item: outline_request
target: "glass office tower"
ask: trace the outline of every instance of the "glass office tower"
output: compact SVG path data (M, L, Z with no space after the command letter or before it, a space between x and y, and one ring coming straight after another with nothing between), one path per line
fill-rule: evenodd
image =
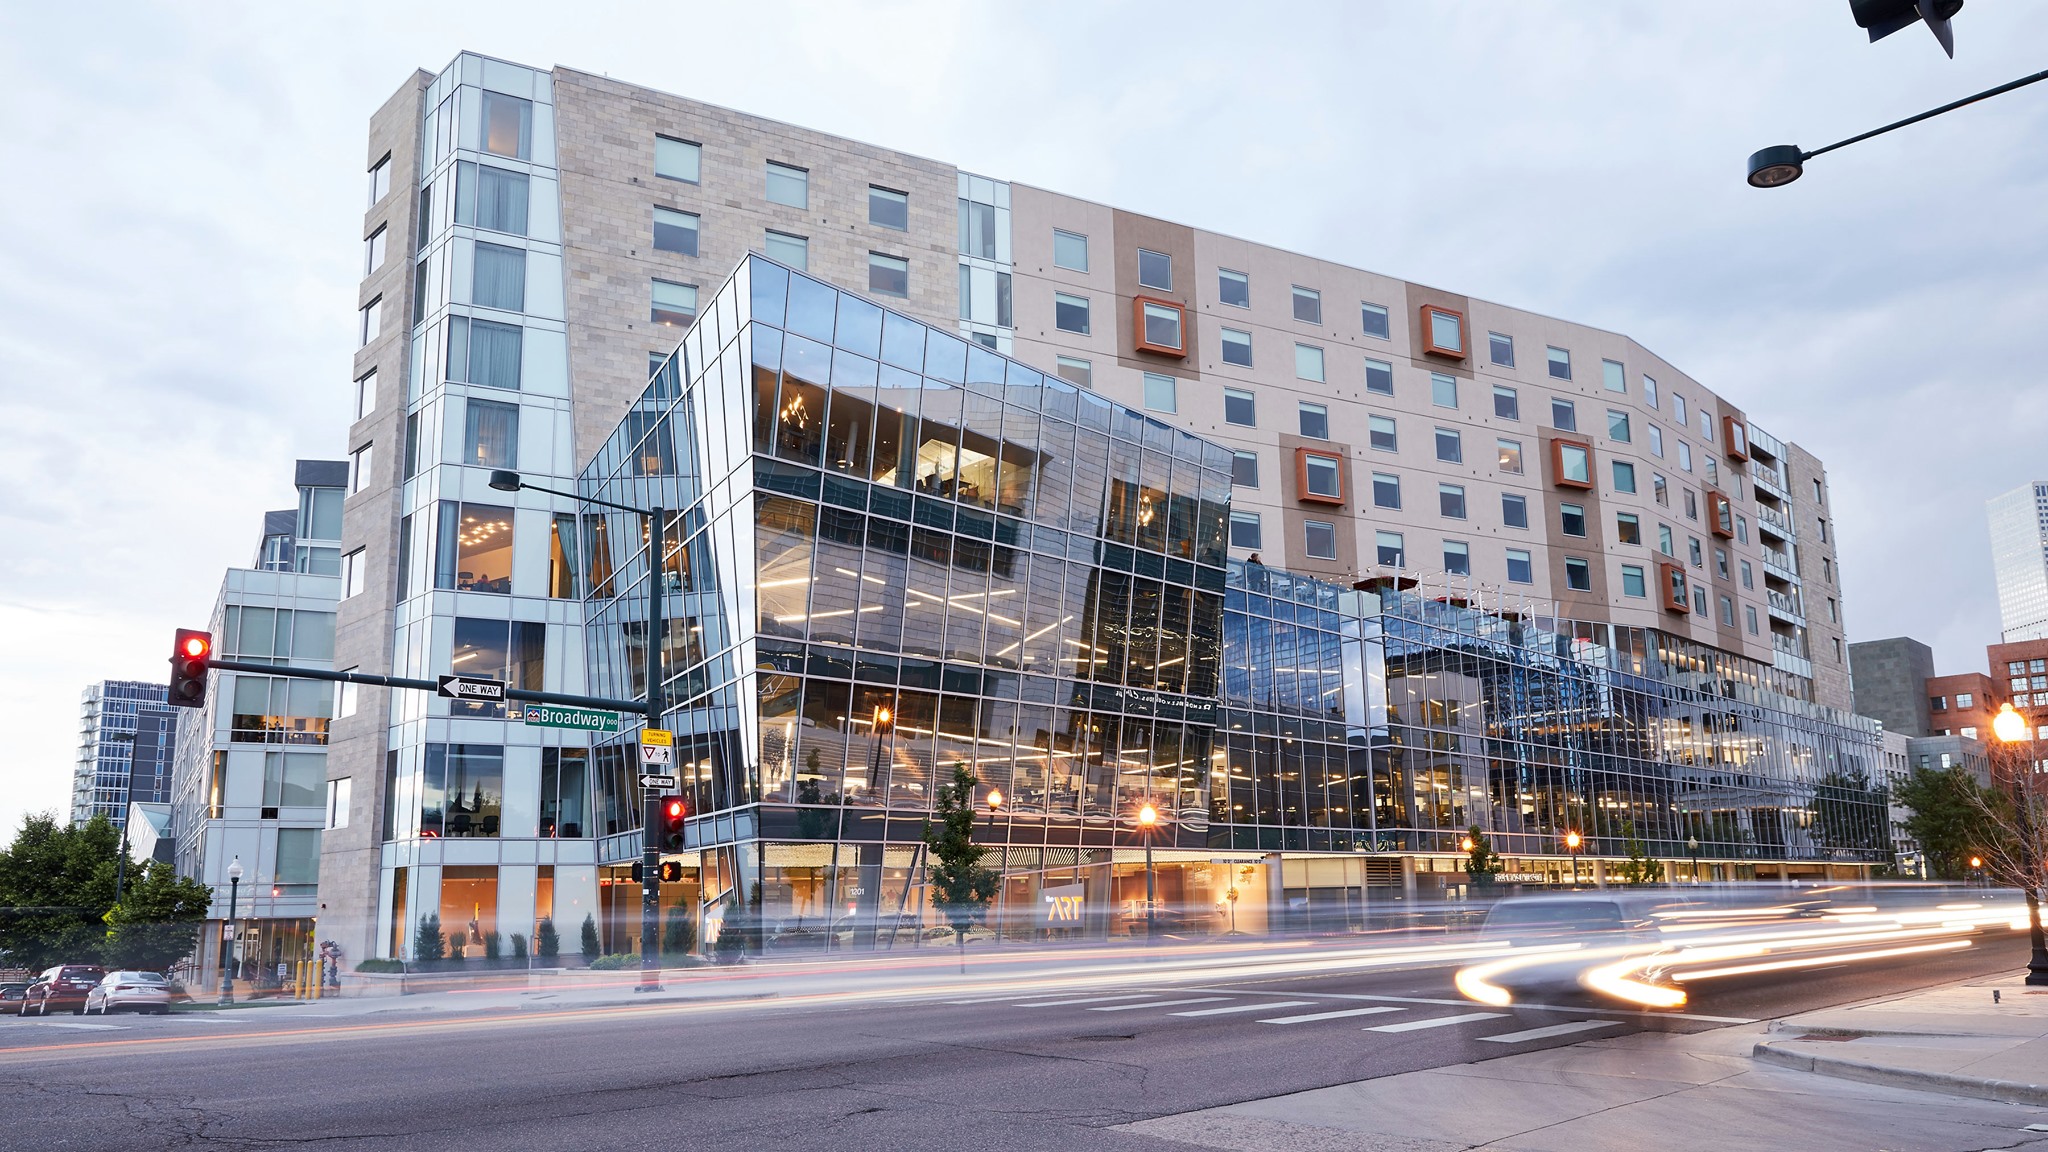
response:
M590 691L617 698L643 693L649 578L662 579L664 696L692 821L663 903L716 926L742 908L767 943L892 944L928 933L920 841L935 789L961 764L978 778L979 834L1005 874L1001 922L1015 934L1120 934L1143 918L1138 807L1155 806L1159 896L1183 932L1258 931L1275 923L1358 924L1371 900L1440 895L1461 883L1459 838L1475 824L1496 837L1516 882L1551 882L1568 866L1559 839L1580 830L1588 857L1683 857L1691 837L1717 876L1755 875L1754 859L1810 861L1809 875L1852 872L1886 857L1884 800L1867 782L1879 747L1875 724L1781 696L1768 668L1643 630L1550 619L1387 580L1345 588L1226 557L1231 455L1221 447L758 256L744 260L579 479L583 494L663 513L560 515L553 536L586 604ZM638 766L630 730L589 749L588 833L598 836L609 950L635 943L638 894L625 869L640 854ZM586 811L560 776L539 802Z

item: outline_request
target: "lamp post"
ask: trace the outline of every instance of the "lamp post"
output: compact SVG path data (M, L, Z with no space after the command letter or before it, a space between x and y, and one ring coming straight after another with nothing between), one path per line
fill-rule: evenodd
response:
M1153 834L1159 818L1157 810L1150 802L1146 802L1137 813L1137 821L1143 839L1145 858L1147 943L1151 944L1156 936L1156 886L1152 848Z
M501 469L491 471L488 485L496 491L515 492L525 489L647 517L649 521L648 548L648 616L645 643L645 670L644 725L647 730L661 730L663 705L663 596L666 531L666 514L660 504L648 509L525 483L517 471ZM659 788L643 787L641 970L636 992L659 991L660 841L658 827Z
M2034 838L2031 807L2032 780L2038 759L2034 747L2036 730L2009 702L2002 704L1992 722L1993 732L2003 753L2000 758L2005 764L2018 794L2015 798L2021 843L2024 892L2027 906L2031 953L2025 983L2036 986L2048 985L2048 942L2044 940L2038 897L2039 850ZM2015 764L2021 742L2027 745L2024 767Z
M244 871L238 856L234 856L227 870L231 890L229 914L225 926L225 938L222 951L222 975L218 1001L223 1004L234 1004L232 985L234 966L232 955L238 945L238 934L236 927L239 883Z
M894 723L892 710L887 705L879 705L874 709L871 729L874 744L867 784L871 794L879 783L880 766L884 751L884 739L893 736ZM886 789L884 795L886 801Z
M2048 71L2042 71L1988 90L1812 151L1804 151L1796 145L1780 145L1764 148L1752 154L1748 161L1747 181L1752 187L1765 188L1779 187L1797 180L1803 173L1803 165L1806 160L1891 131L2048 78Z
M1696 836L1688 836L1687 846L1691 859L1692 880L1696 883L1700 882L1698 858L1700 843Z
M1579 855L1583 842L1581 834L1575 830L1568 830L1564 837L1564 844L1572 860L1574 889L1579 886Z

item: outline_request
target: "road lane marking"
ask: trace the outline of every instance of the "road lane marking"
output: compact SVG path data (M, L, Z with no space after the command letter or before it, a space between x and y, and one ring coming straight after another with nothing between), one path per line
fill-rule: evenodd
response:
M1321 1021L1332 1019L1399 1012L1405 1009L1389 1006L1370 1007L1305 1014L1258 1020L1259 1023L1272 1024L1292 1024Z
M1399 1033L1454 1025L1474 1021L1500 1018L1505 1014L1481 1012L1426 1019L1374 1027L1365 1030L1384 1033Z
M1044 1001L1030 1001L1010 1005L1030 1008L1104 1003L1118 1000L1149 999L1157 994L1151 993L1131 993L1125 994Z
M1035 999L1043 996L1057 994L1042 990L1034 992L959 1000L948 1000L943 1002L950 1005L970 1005Z
M1284 1000L1275 1002L1234 1005L1223 1007L1171 1013L1170 1015L1181 1017L1203 1017L1237 1013L1261 1011L1280 1008L1311 1005L1317 1002L1304 1000Z
M1672 1019L1736 1025L1757 1023L1757 1019L1669 1011L1604 1008L1587 1005L1557 1005L1517 1001L1514 1006L1519 1009L1601 1015ZM1349 994L1315 991L1314 995L1326 999L1462 1007L1475 1003L1468 999L1428 998L1370 994ZM1225 985L1179 989L1174 991L1216 991L1239 995L1276 995L1276 993L1256 993Z
M1575 1021L1506 1034L1480 1037L1481 1041L1506 1044L1538 1040L1590 1030L1620 1026L1619 1021Z
M1085 1010L1100 1012L1111 1012L1146 1008L1171 1007L1193 1004L1218 1002L1229 998L1221 996L1211 996L1186 999L1162 1001L1151 1001L1135 1004L1127 1004L1090 1008Z
M45 1027L90 1030L127 1030L129 1026L101 1023L61 1022L46 1022Z

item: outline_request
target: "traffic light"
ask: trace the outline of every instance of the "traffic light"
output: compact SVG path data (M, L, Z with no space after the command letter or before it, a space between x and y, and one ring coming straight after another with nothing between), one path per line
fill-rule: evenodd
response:
M1950 21L1963 6L1963 0L1849 0L1853 18L1858 26L1866 30L1872 43L1918 22L1924 22L1950 58L1954 57L1954 42Z
M640 884L644 882L644 874L643 863L640 861L633 861L630 866L630 874L632 883L636 884Z
M660 831L660 846L665 851L680 851L684 846L684 825L689 809L688 801L683 796L671 795L660 798L658 809L658 815Z
M660 873L660 878L663 883L676 883L681 881L683 877L683 870L681 862L669 860L661 862Z
M207 632L180 628L175 635L174 650L170 659L171 671L167 699L171 706L194 708L204 706L212 647L212 636Z

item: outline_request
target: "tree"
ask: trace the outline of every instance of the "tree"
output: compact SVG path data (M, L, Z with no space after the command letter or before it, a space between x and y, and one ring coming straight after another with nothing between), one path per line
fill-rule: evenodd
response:
M597 958L602 952L599 936L593 914L587 914L580 933L580 951L586 963Z
M212 902L212 889L194 879L177 875L174 867L165 861L149 860L126 889L120 902L106 912L104 954L108 963L133 970L163 971L195 950L199 930Z
M1499 875L1505 871L1506 862L1492 847L1489 840L1477 823L1468 828L1467 837L1471 845L1463 866L1472 885L1481 888L1490 888L1495 884Z
M685 956L694 951L696 944L695 926L687 910L682 908L671 909L665 923L661 943L661 951L664 956L679 957Z
M922 833L928 851L927 876L933 902L948 919L960 944L963 970L966 930L998 895L1001 874L980 863L987 849L971 842L975 817L974 796L977 780L963 762L956 762L951 782L938 788L935 806L938 823L926 820Z
M1968 859L1973 855L1985 855L1994 836L1994 823L1987 815L2001 804L2002 798L1979 785L1966 769L1957 765L1945 771L1918 769L1896 789L1897 800L1913 813L1904 826L1908 834L1919 843L1934 879L1954 880L1969 879Z
M0 947L10 955L10 962L36 970L57 963L89 963L101 960L108 927L104 918L114 904L113 892L120 837L106 817L98 814L82 826L59 823L51 813L27 815L14 840L0 856Z
M551 917L544 917L536 927L535 942L535 954L546 965L552 967L559 957L560 937Z
M1647 845L1639 837L1633 820L1624 820L1621 825L1626 857L1617 867L1617 874L1624 883L1632 885L1650 883L1662 878L1663 872L1661 864L1650 855Z
M423 966L436 964L443 958L445 946L438 913L421 916L418 922L413 943L413 959L416 964Z

